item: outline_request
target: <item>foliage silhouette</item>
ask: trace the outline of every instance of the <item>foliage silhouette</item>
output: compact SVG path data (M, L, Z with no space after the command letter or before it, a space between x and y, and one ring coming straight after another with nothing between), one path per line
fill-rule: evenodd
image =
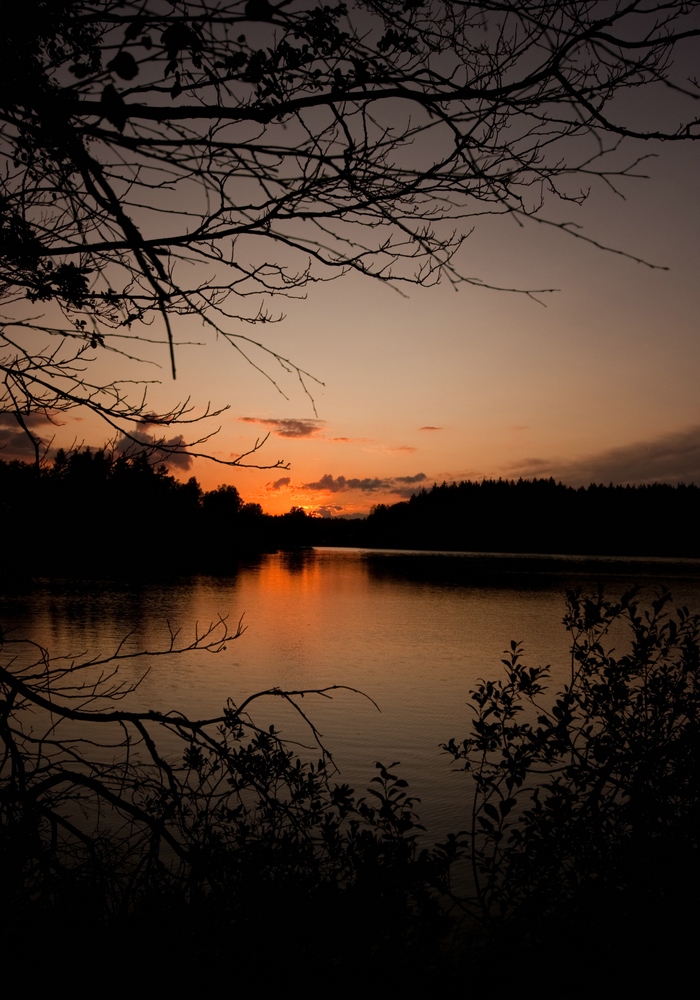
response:
M110 656L53 658L38 644L3 635L0 670L0 870L5 898L3 933L8 944L32 952L36 933L46 934L44 952L58 958L76 935L86 935L101 962L108 942L129 957L132 941L146 934L154 953L179 939L187 950L177 969L197 976L216 953L263 984L286 976L290 961L335 974L347 966L390 982L458 983L468 969L486 984L496 959L502 976L522 974L522 961L546 961L552 974L585 959L589 971L614 965L629 978L631 961L644 976L674 955L676 966L692 960L694 923L685 919L700 886L700 617L681 608L671 613L669 593L661 593L645 611L633 590L614 601L599 592L569 591L564 623L571 637L571 658L561 690L549 695L550 667L527 667L519 644L513 641L504 660L505 679L481 681L472 693L474 716L469 736L443 747L468 776L473 797L472 828L431 847L415 814L416 803L395 767L378 764L366 798L333 780L333 766L302 700L338 690L260 692L209 719L195 720L177 712L131 711L121 705L134 689L119 678L119 664L145 656L219 652L242 633L220 621L185 643L173 632L168 646L145 654L124 641ZM306 721L320 759L303 759L274 729L256 724L250 710L264 698L284 698ZM469 861L473 887L456 889L452 873Z
M537 946L559 947L562 968L579 952L588 962L629 961L651 947L662 963L690 943L687 917L700 883L700 617L683 608L669 612L670 594L663 591L644 612L633 590L614 602L599 592L569 591L564 623L571 637L571 658L567 681L553 698L547 693L550 667L526 667L520 643L512 642L503 662L505 679L482 681L471 695L474 717L471 734L461 742L450 740L443 748L471 775L475 785L471 830L467 833L475 893L470 905L492 944L517 950L521 956Z
M700 555L699 529L700 491L695 484L670 485L665 483L631 486L594 484L578 489L550 479L536 479L467 481L433 486L430 490L420 490L407 501L391 505L376 505L367 519L363 535L368 542L391 547L496 552L554 554L593 554L690 557Z
M0 671L0 872L4 895L4 935L18 947L33 947L25 928L52 927L45 946L48 953L65 947L64 934L88 934L100 950L114 934L148 932L151 942L170 940L177 925L184 925L191 954L178 967L195 971L204 957L227 942L240 973L269 963L270 932L285 935L275 946L279 962L306 957L331 964L352 953L358 963L381 968L387 953L404 953L408 964L419 962L444 931L445 919L438 907L439 888L449 865L450 855L441 849L418 849L415 803L392 768L378 764L367 798L357 797L349 786L332 782L333 764L301 701L311 695L330 697L337 687L313 691L265 691L226 706L218 717L196 721L177 712L131 711L121 706L136 686L119 680L119 666L142 656L218 653L242 634L220 620L184 644L173 631L167 648L147 652L134 650L126 639L107 657L52 657L38 644L3 635ZM302 761L272 728L257 726L249 712L260 698L283 698L305 719L321 759Z
M205 454L206 434L184 437L198 417L187 400L156 415L133 382L90 373L93 357L139 359L147 343L163 343L175 374L177 341L195 320L275 380L265 360L298 377L307 392L311 376L244 330L277 319L268 303L275 296L301 294L312 283L352 271L386 282L484 284L464 270L458 252L475 219L489 213L531 220L600 246L546 205L581 203L595 181L609 188L638 173L635 157L620 159L616 146L625 138L673 141L698 138L695 82L684 78L683 57L698 38L697 2L610 4L531 2L462 4L446 0L374 0L324 6L307 0L268 2L178 0L166 6L154 0L31 0L7 10L0 54L0 177L0 283L4 308L2 331L3 412L23 430L39 463L48 424L78 406L93 411L119 436L164 455ZM674 126L642 128L619 116L623 95L643 87L681 103L668 112ZM257 440L248 454L221 461L227 465L256 464Z

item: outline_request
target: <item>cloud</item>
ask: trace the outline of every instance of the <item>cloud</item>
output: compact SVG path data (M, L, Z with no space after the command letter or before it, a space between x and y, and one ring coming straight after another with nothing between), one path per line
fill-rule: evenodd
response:
M390 491L391 494L407 499L414 495L416 491L415 485L423 482L427 480L427 476L423 473L419 473L413 476L395 477L394 483L399 484L406 484L399 486L395 485Z
M391 495L398 496L405 499L408 499L416 493L416 489L413 487L407 486L405 487L400 487L394 488L389 491Z
M321 505L314 508L314 513L323 518L330 518L335 516L344 509L343 505L332 504L330 505Z
M395 453L415 453L418 449L411 446L401 446L393 448L388 448L387 451Z
M396 493L400 489L400 495L404 495L405 486L398 487L397 484L409 484L421 482L427 478L424 473L419 473L414 476L381 478L347 478L341 475L335 478L330 474L323 475L319 481L301 484L303 489L315 491L324 491L332 493L346 492L352 490L371 493L378 492Z
M487 471L477 468L455 471L453 470L438 472L432 477L431 477L436 484L469 481L480 481L492 475L492 471Z
M239 421L257 424L270 428L271 432L281 437L290 438L307 438L318 434L323 428L325 421L312 419L280 418L281 419L246 417L239 417Z
M271 483L267 484L266 488L271 491L276 491L281 489L284 487L289 486L291 480L289 476L283 477Z
M426 425L419 428L420 431L440 431L444 428L430 425Z
M537 476L545 473L550 474L557 464L550 459L544 459L536 457L527 457L519 460L505 467L506 471L518 474L522 476Z
M35 453L33 445L25 431L18 423L14 413L0 413L0 460L9 461L15 460L26 461L35 461ZM42 413L22 415L25 423L29 429L39 440L41 445L46 446L46 441L41 435L40 430L53 424L48 416Z
M22 414L23 419L30 429L40 426L46 426L54 423L50 416L44 413L31 413L29 414ZM19 425L15 416L14 412L0 412L0 426L18 428Z
M692 426L684 430L660 436L654 439L606 450L576 461L565 461L540 458L528 458L507 467L507 471L523 476L544 475L553 476L573 485L586 485L593 483L643 484L657 482L691 482L700 483L700 426Z
M186 442L181 434L168 439L143 434L139 431L133 431L130 438L124 437L118 441L114 448L114 452L131 456L145 452L154 464L163 464L172 469L189 470L193 463L193 457L185 451Z
M114 447L114 452L119 454L136 455L146 451L155 464L164 464L172 469L188 470L192 466L193 457L185 451L186 442L182 435L177 435L167 439L142 433L142 427L162 427L162 423L146 420L139 423L139 429L132 432L131 438L122 437ZM0 413L0 458L6 461L15 459L33 461L35 457L34 449L25 431L19 426L13 413ZM41 428L52 427L56 425L50 414L30 414L23 416L24 421L45 448L49 439L40 435Z
M162 433L165 423L156 413L146 413L139 421L137 429L131 433L130 437L124 437L118 441L113 452L132 456L143 452L147 453L150 460L155 464L163 464L172 469L189 470L193 463L193 457L186 452L186 440L181 433L170 438L165 438ZM144 428L155 428L155 433L150 435L142 433Z
M348 479L342 475L335 478L330 474L325 474L319 481L302 484L303 488L309 490L320 490L335 493L356 489L366 492L373 492L388 489L391 485L389 480L374 478L352 478Z
M17 460L34 460L35 454L34 448L28 437L18 425L16 429L4 427L0 428L0 460L8 461Z
M329 441L337 443L369 443L372 439L362 437L358 438L352 438L345 436L337 436L328 439Z
M413 483L424 482L427 478L426 474L421 472L413 476L395 477L396 482L408 484Z

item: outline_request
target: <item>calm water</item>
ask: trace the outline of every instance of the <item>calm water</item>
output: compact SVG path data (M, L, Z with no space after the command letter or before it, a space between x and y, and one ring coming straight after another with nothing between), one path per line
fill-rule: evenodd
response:
M169 623L186 642L221 614L233 625L243 615L246 632L220 654L188 653L174 657L146 657L128 662L120 671L125 681L134 682L148 672L128 707L182 710L201 718L216 715L229 697L238 703L251 693L274 686L295 689L344 684L365 692L380 708L358 694L340 691L330 701L317 697L304 698L304 708L321 731L345 781L361 788L373 774L373 761L400 762L400 770L422 802L421 815L433 834L465 825L468 791L464 775L454 772L438 744L467 735L469 724L468 695L478 678L498 675L502 653L512 639L522 640L529 663L552 663L554 675L564 676L568 660L567 635L561 624L566 586L604 581L611 593L619 593L634 579L649 593L663 581L671 587L675 602L700 611L700 563L647 563L513 557L479 557L320 549L262 556L226 578L199 577L166 583L38 581L0 597L0 621L19 635L34 637L54 654L108 653L128 635L126 648L156 650L167 645ZM272 699L258 701L253 717L260 724L275 724L289 738L310 742L295 713Z

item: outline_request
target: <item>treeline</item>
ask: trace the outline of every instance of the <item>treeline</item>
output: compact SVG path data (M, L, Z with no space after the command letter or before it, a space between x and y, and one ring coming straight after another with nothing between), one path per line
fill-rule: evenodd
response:
M244 503L235 486L222 486L206 493L194 477L183 483L169 474L164 466L154 467L143 454L134 456L116 455L100 450L85 449L68 453L59 451L53 464L40 469L21 462L0 462L0 507L4 521L14 537L14 555L6 553L5 568L52 572L86 569L108 573L145 569L165 573L225 569L236 556L289 544L304 544L297 527L301 517L295 515L273 519L264 515L259 504Z
M375 506L364 524L364 543L389 547L488 552L700 557L700 489L694 485L657 484L638 486L591 485L584 488L569 487L551 478L513 481L493 480L436 485L431 490L422 490L404 503Z
M576 489L548 479L470 482L436 485L401 503L376 505L366 519L316 518L297 508L278 516L264 514L259 504L245 503L233 485L205 492L194 477L180 483L163 466L153 467L145 455L127 456L87 449L67 453L59 451L53 464L40 469L21 462L0 462L0 510L14 540L3 561L8 571L55 572L89 569L107 573L138 568L165 572L226 571L247 554L311 545L326 545L492 552L700 557L700 489L694 485L592 486Z

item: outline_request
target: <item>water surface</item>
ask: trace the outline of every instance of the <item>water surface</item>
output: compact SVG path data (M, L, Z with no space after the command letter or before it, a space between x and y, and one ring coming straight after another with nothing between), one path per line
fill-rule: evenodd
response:
M468 797L467 781L439 749L440 742L466 737L470 723L469 692L479 678L496 676L502 668L499 661L512 638L523 642L526 658L532 664L551 664L554 677L564 678L568 664L568 638L562 624L565 588L578 583L590 587L603 580L611 593L618 594L634 581L649 595L664 582L672 588L676 602L700 611L700 563L692 561L662 562L384 552L341 549L318 549L267 555L252 560L228 577L196 577L164 582L39 580L1 596L0 615L4 624L42 643L54 654L110 653L126 637L126 650L167 648L171 630L180 630L177 642L185 642L222 615L233 625L243 616L245 632L218 655L191 652L172 657L145 657L125 663L120 674L129 684L144 678L129 702L130 707L182 710L199 718L216 715L229 697L239 704L247 695L266 688L309 689L343 684L366 693L380 708L361 695L339 690L330 701L311 695L302 706L321 731L345 781L362 788L373 773L373 761L400 762L400 770L422 802L421 815L434 834L465 826ZM256 703L255 721L278 726L287 737L309 743L309 735L298 716L279 702L261 700Z

